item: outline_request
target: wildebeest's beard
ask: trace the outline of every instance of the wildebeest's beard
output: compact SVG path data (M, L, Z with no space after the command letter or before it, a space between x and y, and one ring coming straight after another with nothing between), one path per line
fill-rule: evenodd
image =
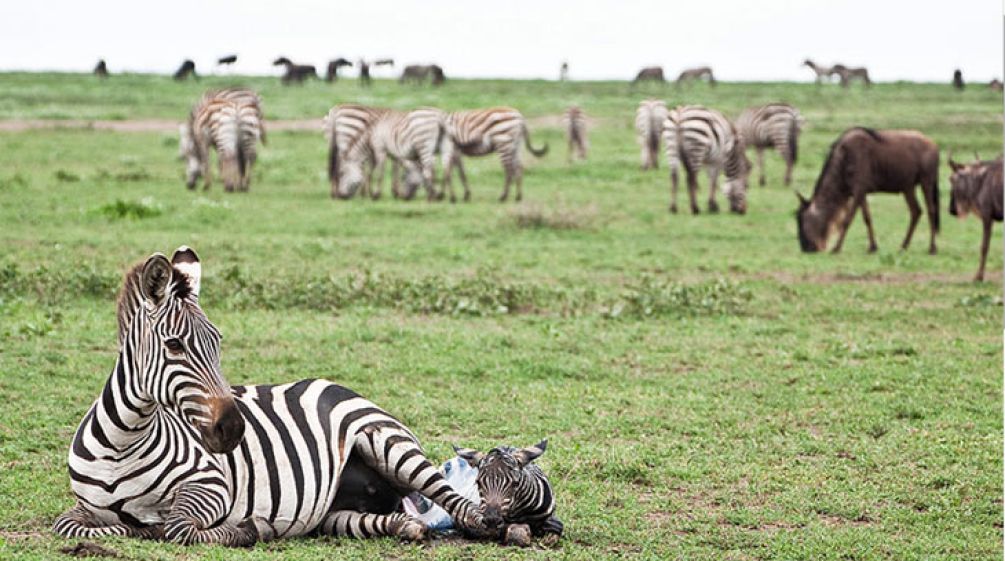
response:
M952 216L964 217L975 210L975 198L979 192L985 171L982 166L974 165L960 165L949 161L954 170L950 178L951 189L949 211Z
M822 250L826 244L826 235L828 228L826 221L820 213L811 211L811 202L801 199L799 208L796 213L798 235L801 248L803 252L813 253Z

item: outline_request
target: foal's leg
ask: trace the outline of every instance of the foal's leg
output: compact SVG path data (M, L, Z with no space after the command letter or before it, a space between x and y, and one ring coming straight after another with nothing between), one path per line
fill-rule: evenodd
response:
M422 541L426 536L426 527L419 521L402 513L394 513L389 515L366 513L348 510L339 510L331 513L325 518L319 528L320 533L338 536L345 536L364 539L374 537L397 537L409 541Z
M116 536L158 539L163 536L163 526L134 527L124 524L117 524L107 525L102 522L91 512L78 502L74 507L58 517L53 524L53 532L60 536L68 538L95 538L109 536Z
M875 253L878 248L875 238L871 219L871 215L868 207L867 198L863 196L860 203L864 222L866 226L869 239L868 253Z
M901 247L902 250L907 250L918 222L922 213L920 206L917 200L914 187L913 186L904 192L904 196L908 206L910 214L910 220L908 230Z

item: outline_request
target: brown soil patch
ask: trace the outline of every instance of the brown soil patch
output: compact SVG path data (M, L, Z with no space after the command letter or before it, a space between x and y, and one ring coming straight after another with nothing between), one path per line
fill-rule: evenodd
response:
M177 133L181 120L159 119L125 120L50 120L30 119L0 120L0 132L19 132L38 129L49 130L74 129L111 131L116 132L166 132ZM319 118L312 120L266 120L266 131L299 131L322 132L322 122Z

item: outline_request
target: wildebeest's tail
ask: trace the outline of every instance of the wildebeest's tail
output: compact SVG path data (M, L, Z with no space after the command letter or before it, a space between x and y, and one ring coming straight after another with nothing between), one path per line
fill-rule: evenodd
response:
M523 126L523 133L525 145L530 152L537 157L541 157L547 154L549 146L546 142L542 148L536 149L532 146L529 131L525 123Z

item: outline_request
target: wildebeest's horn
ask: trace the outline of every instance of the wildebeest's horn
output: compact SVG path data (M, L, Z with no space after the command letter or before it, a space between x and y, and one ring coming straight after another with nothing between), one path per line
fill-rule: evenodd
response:
M805 205L809 204L809 200L808 200L797 190L793 189L793 193L796 195L799 200L801 204Z

